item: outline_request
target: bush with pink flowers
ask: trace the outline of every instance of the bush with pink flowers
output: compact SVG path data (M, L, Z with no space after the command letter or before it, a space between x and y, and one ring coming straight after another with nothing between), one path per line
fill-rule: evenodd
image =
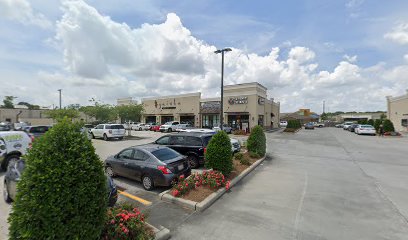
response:
M109 209L107 215L107 219L101 239L105 240L122 239L127 239L148 240L154 238L154 234L150 228L146 226L145 220L145 216L137 208L133 208L128 205L122 205L124 206L119 206Z
M196 189L202 186L208 187L212 189L217 190L225 186L229 185L229 183L221 172L212 170L210 171L205 171L202 173L194 173L186 179L180 178L178 182L174 184L171 190L171 194L175 197L179 197L184 195L193 189Z

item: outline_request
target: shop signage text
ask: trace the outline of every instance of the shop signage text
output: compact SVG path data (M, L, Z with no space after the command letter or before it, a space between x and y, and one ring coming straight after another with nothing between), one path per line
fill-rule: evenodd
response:
M248 102L248 97L231 97L228 101L230 105L239 104L247 104Z

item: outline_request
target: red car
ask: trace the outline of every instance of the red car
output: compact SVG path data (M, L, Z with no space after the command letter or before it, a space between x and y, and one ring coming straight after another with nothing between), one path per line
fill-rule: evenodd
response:
M153 131L158 132L160 128L160 125L153 125L155 126L151 126L150 130Z

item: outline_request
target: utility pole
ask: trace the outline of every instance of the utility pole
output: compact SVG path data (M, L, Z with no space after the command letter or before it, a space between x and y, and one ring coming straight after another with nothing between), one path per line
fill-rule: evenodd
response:
M325 112L325 99L323 102L323 115Z
M229 48L223 48L225 49L217 50L214 52L215 54L221 53L222 55L221 74L221 98L220 119L220 130L223 130L223 84L224 66L224 52L233 51Z
M61 109L62 105L61 93L62 89L58 89L59 93L59 109Z

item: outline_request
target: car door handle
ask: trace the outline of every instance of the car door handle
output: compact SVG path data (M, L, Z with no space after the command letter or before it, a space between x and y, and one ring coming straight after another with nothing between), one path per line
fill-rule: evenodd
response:
M124 165L128 165L130 163L125 162Z

